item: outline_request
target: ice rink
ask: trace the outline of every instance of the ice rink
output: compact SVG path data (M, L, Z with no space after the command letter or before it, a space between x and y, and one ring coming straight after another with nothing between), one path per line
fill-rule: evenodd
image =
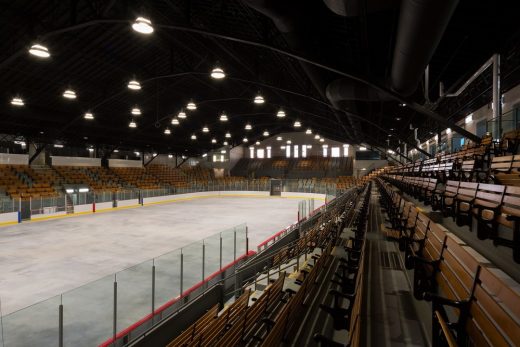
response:
M298 199L274 198L216 197L141 207L45 221L24 223L0 228L0 295L3 315L72 289L105 276L199 240L236 225L246 222L249 230L250 249L255 249L258 243L296 220Z

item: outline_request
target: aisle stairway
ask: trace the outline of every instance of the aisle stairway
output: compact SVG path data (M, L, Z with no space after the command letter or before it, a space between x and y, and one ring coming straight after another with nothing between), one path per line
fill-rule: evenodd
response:
M374 184L372 192L367 238L369 255L368 284L365 288L368 305L367 316L368 321L366 334L367 346L431 346L431 309L427 303L414 300L412 292L412 272L405 269L401 253L394 242L386 240L380 230L380 226L385 220L385 213L381 209L378 199L378 193Z

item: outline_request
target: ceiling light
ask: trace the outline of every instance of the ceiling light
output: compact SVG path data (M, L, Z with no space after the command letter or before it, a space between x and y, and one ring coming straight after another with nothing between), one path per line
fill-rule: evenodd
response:
M167 127L164 131L164 134L169 135L171 134L171 130L168 128Z
M132 25L132 29L137 32L144 34L149 34L153 33L154 30L151 22L149 19L142 17L137 17L135 21Z
M131 109L131 114L134 115L141 115L141 110L137 107L135 107Z
M320 140L318 139L320 139L320 135L316 134L314 137L314 139Z
M136 128L137 126L136 122L132 120L129 124L129 127L132 128Z
M255 145L256 143L256 145L260 145L260 141L256 141Z
M179 121L178 118L173 118L171 122L171 124L175 125L179 125Z
M223 122L229 121L228 120L228 116L224 113L223 112L220 116L219 120Z
M191 101L187 104L186 108L189 110L196 110L197 108L196 104L192 101Z
M401 119L401 117L396 117L395 119L396 121L400 121Z
M70 99L76 99L77 96L76 95L75 91L71 90L72 89L68 89L64 91L63 96L64 97Z
M22 98L20 97L13 97L12 101L11 99L11 104L17 106L24 106L24 102Z
M207 133L209 132L209 128L206 126L204 126L202 130L202 132Z
M408 105L405 103L399 103L399 106L401 107L405 107Z
M245 143L249 142L248 141L248 140L245 136L243 139L244 144Z
M254 103L259 104L263 104L265 101L262 95L258 94L254 99Z
M284 139L280 136L279 136L275 139L278 141L282 141Z
M54 144L53 147L56 148L62 148L65 146L62 144Z
M228 131L225 135L226 138L231 138L231 135Z
M168 156L169 159L172 159L173 157L172 153L171 155L170 153Z
M447 134L450 134L452 130L450 129L452 128L447 128L446 131Z
M367 150L366 147L362 146L360 146L359 149L361 151L366 151Z
M84 115L84 119L91 120L95 119L94 118L94 115L90 112L86 112Z
M191 140L196 140L197 138L198 137L194 134L191 135Z
M134 79L134 80L129 81L127 87L132 90L140 90L141 88L141 86L139 82Z
M294 123L294 127L297 128L301 127L301 125L300 121L295 121Z
M312 149L312 145L307 145L308 150L309 149Z
M90 147L88 148L87 148L89 152L93 152L94 150L95 149Z
M224 146L227 146L228 144L227 140L226 142L225 140L223 143Z
M320 142L324 142L324 138L320 138L319 142L320 140Z
M215 79L222 79L226 76L222 68L221 68L217 66L217 67L214 68L211 73L211 77Z
M312 134L312 130L309 128L308 128L305 133L308 134Z
M207 157L207 153L205 153L201 156L203 157Z
M250 125L249 123L245 125L245 130L252 130L252 128L251 123Z
M187 159L188 158L184 155L183 154L181 158L183 159Z
M286 116L285 112L281 109L277 112L277 117L280 118L284 118Z
M269 133L266 129L263 133L263 136L268 137L269 135Z
M287 140L286 142L287 144L291 144L293 142L291 140Z
M178 114L178 116L177 117L181 119L183 119L187 118L187 116L185 112L181 110Z
M134 153L136 156L140 156L140 152L136 151Z
M217 141L214 137L211 141L211 143L215 144L216 142L217 144Z
M33 44L29 50L29 53L35 56L42 58L46 58L50 57L50 54L47 48L47 47L44 46L39 44Z

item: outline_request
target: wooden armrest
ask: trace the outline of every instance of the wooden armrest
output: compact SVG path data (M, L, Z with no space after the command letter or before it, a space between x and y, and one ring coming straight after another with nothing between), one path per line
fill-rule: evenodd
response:
M446 322L439 311L435 311L435 316L437 319L441 327L443 333L447 342L449 347L457 347L458 345L453 335Z

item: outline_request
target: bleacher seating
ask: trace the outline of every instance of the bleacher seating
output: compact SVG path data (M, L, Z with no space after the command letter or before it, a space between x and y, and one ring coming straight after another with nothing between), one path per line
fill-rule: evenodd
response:
M58 195L58 194L51 184L53 184L52 177L38 174L28 166L20 165L0 165L0 192L12 199L24 199L46 197L53 197Z
M305 345L313 344L330 345L336 328L347 332L339 338L345 345L360 346L361 318L363 299L364 234L365 236L370 185L366 185L362 190L353 191L340 198L318 217L314 219L312 226L299 239L270 255L270 268L264 270L254 279L244 284L241 295L230 303L221 308L214 306L170 342L167 347L188 346L239 346L275 346L284 344ZM313 325L320 311L331 316L333 322L332 326ZM324 290L332 296L332 306L328 297L316 296Z
M376 179L381 191L381 202L389 217L390 224L381 226L383 231L388 237L399 240L400 249L405 252L405 264L408 269L414 269L413 284L414 297L419 300L432 301L432 314L433 318L432 337L434 346L515 346L520 345L520 336L517 332L520 327L520 312L517 307L520 300L520 285L453 234L421 212L397 190L384 176ZM474 208L469 208L474 217L480 221L479 228L489 227L496 220L510 225L516 220L507 217L516 216L520 208L519 187L497 188L487 184L475 193L476 198L471 202ZM496 196L503 195L511 197L502 199L505 203L498 209ZM455 188L451 188L451 197L455 194ZM454 183L450 187L458 187Z
M117 175L121 180L126 182L129 185L134 188L145 189L157 189L161 188L161 186L158 178L147 172L146 168L138 167L128 167L122 168L116 167L110 169L113 173Z
M254 174L256 177L263 176L277 178L284 178L293 179L334 177L352 175L353 169L353 165L352 158L348 157L336 158L311 157L307 158L292 158L277 157L265 159L253 159L241 158L231 171L232 175L249 177Z

